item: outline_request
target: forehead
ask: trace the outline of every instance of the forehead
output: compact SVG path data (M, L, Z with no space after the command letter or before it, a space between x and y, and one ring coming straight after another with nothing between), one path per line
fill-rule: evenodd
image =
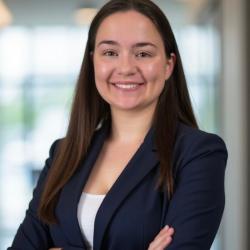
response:
M127 43L131 43L141 41L146 41L155 43L159 45L163 45L163 42L161 36L153 22L149 18L142 14L136 11L132 10L131 11L119 12L112 14L103 20L99 27L97 31L96 38L96 43L102 40L113 40Z

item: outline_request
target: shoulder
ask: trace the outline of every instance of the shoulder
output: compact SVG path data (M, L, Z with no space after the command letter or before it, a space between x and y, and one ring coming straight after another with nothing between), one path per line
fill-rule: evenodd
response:
M188 126L182 123L179 123L178 126L175 145L174 152L174 159L175 163L179 163L179 164L183 165L195 159L199 158L203 158L215 154L219 157L223 158L226 163L228 155L226 146L224 140L219 136L215 134L206 132L199 129Z
M46 160L45 169L47 170L49 169L52 162L52 161L57 153L58 152L60 143L63 141L63 138L59 138L59 139L54 140L52 144L50 145L49 152L49 156Z
M196 128L191 127L179 122L177 130L176 141L176 146L189 147L196 144L204 143L209 146L220 146L226 148L226 146L224 140L218 135L213 133L209 133Z
M60 143L63 143L61 142L65 139L63 138L58 138L60 139L56 139L55 142L54 140L50 147L49 152L49 156L51 157L55 156L54 155L57 151L59 147Z
M47 174L51 167L53 160L59 149L59 146L62 141L63 141L63 138L59 138L54 141L53 142L50 147L49 150L49 155L45 162L45 164L42 170L40 176L40 180L41 178L43 179L46 175L47 177Z

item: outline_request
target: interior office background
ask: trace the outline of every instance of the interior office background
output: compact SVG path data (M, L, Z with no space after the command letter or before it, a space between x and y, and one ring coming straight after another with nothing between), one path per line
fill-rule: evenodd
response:
M85 47L90 12L80 11L85 8L98 8L107 1L65 0L44 1L16 0L0 0L0 250L6 249L10 244L17 229L23 218L40 170L43 166L51 143L56 139L63 136L67 127L68 116L73 91L79 71ZM248 0L157 0L156 3L161 7L168 17L175 33L183 61L193 106L201 129L219 134L226 142L229 153L225 184L226 194L226 204L221 225L211 250L250 250L249 229L250 222L249 209L250 205L248 180L250 176L249 166L250 158L248 153L250 138L249 128L250 118L248 113L250 88L248 83L250 78L250 50L248 44L250 40L250 22L249 18L250 4Z

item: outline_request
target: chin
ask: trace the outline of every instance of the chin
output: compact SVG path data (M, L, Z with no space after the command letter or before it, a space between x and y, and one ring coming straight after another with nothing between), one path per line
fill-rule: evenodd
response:
M110 104L111 109L116 110L122 111L133 112L141 111L143 110L143 106L138 104L136 105L134 105L130 104L132 105L124 104L125 105L117 104Z

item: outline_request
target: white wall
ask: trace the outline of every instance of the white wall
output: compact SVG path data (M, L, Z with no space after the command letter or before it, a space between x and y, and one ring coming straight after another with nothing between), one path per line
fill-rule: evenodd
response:
M222 0L221 10L222 48L222 99L223 131L229 153L229 157L226 174L226 206L224 214L222 235L223 239L223 249L228 250L247 250L247 221L248 217L247 204L247 177L248 173L247 166L247 92L247 55L246 50L247 46L246 33L247 22L246 17L246 0Z

